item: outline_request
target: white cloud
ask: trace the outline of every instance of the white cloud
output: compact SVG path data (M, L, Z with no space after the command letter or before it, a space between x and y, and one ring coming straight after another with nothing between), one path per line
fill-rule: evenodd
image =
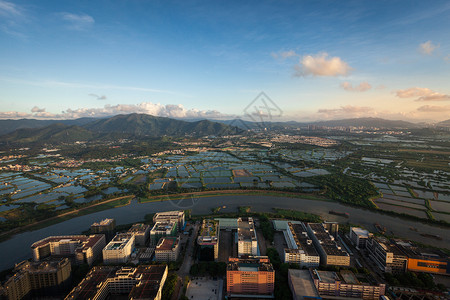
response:
M272 52L271 54L273 58L278 59L278 58L285 59L292 57L299 56L294 50L290 50L286 51L282 51L278 53Z
M45 112L46 109L44 108L40 108L36 106L34 106L31 110L32 113L38 113Z
M352 68L345 62L338 57L332 57L328 58L328 53L320 53L314 56L308 55L302 57L297 65L294 66L296 71L294 75L299 77L316 76L334 76L347 75L351 72Z
M416 109L421 112L436 113L449 112L450 110L450 106L435 106L425 105L418 108Z
M419 52L426 55L431 55L434 51L440 47L440 45L434 45L430 40L419 45Z
M414 101L449 101L450 99L450 95L439 93L432 90L428 88L424 88L415 87L403 90L398 90L395 92L397 97L402 98L409 98L416 97L418 98Z
M0 15L6 16L7 17L20 16L22 15L22 11L20 7L15 4L11 2L0 0Z
M342 117L346 118L355 117L360 117L365 116L374 112L374 109L370 107L365 107L346 105L348 106L341 106L340 108L328 109L319 109L318 112L320 114L325 118L329 118Z
M354 92L364 92L369 90L373 87L367 82L362 82L358 85L354 87L353 87L351 83L346 81L346 82L341 83L341 86L344 90Z
M61 18L69 24L68 28L75 30L84 30L88 28L93 25L95 21L93 17L86 14L76 14L64 12L60 14Z
M99 95L91 93L92 94L88 94L89 96L94 97L98 100L105 100L108 98L104 95Z
M31 114L27 113L11 111L7 112L0 112L0 119L12 119L27 118L32 116Z

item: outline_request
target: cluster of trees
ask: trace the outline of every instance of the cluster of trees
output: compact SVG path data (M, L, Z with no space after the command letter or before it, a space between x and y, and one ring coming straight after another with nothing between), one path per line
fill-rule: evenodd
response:
M266 214L260 214L259 219L260 226L264 237L267 240L271 243L273 242L274 236L274 230L271 222Z
M190 270L190 275L195 277L198 276L204 276L208 275L214 277L221 276L225 276L226 274L226 263L222 262L200 262L197 264L192 265L191 269Z
M162 300L169 300L172 298L172 294L175 292L175 288L178 280L178 278L177 274L173 273L172 273L168 275L168 276L163 287L162 294Z
M426 273L419 273L407 272L403 274L399 274L395 275L390 273L384 273L385 278L390 285L397 286L401 286L419 288L433 290L437 289L445 291L446 287L441 284L436 285L431 275Z

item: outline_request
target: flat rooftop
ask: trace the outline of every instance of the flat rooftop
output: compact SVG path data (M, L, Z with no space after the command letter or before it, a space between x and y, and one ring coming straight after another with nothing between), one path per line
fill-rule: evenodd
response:
M109 225L114 222L114 219L106 219L102 220L103 221L93 223L91 226L105 226Z
M349 254L344 250L339 247L337 243L334 239L324 227L322 223L309 223L308 225L312 230L314 234L319 241L321 241L321 246L324 250L327 255L332 256L349 256Z
M229 261L227 265L227 270L230 271L245 271L250 272L248 271L255 272L263 271L266 272L272 272L274 271L273 266L270 262L261 261L260 259L251 257L253 258L241 258L235 261Z
M171 250L177 246L179 241L178 238L174 237L164 237L166 238L161 238L156 247L155 251L166 251Z
M294 295L301 296L314 297L318 297L320 296L315 286L309 270L305 270L289 269L288 274L292 283Z
M256 231L255 231L253 219L250 217L248 218L239 218L238 221L238 239L241 240L256 240Z
M145 224L141 223L136 223L138 224L133 224L133 226L127 231L130 233L144 233L148 230L150 230L150 225Z
M175 227L177 223L172 221L168 221L170 222L156 222L151 230L152 232L159 231L164 231L171 230Z
M314 246L311 241L311 240L307 234L303 224L293 223L289 222L288 225L293 235L295 241L299 250L303 250L307 256L319 256Z
M369 236L370 232L367 230L365 230L359 227L351 227L351 229L355 234L361 238L369 238Z

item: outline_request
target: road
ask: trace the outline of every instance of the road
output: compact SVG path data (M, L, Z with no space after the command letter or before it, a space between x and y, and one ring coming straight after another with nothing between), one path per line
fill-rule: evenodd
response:
M191 267L193 263L193 253L195 244L197 239L200 223L197 221L194 226L192 236L188 239L184 258L183 263L177 273L181 278L185 278L183 277L190 274L189 273Z

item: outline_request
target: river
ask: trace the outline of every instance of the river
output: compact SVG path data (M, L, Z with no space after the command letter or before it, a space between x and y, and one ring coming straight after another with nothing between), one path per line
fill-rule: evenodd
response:
M31 244L43 238L53 235L70 235L77 234L88 229L92 223L105 218L115 218L117 225L143 221L145 214L178 209L192 209L192 214L209 214L213 208L220 206L227 206L220 212L236 212L239 206L251 206L252 211L259 212L270 211L273 207L290 209L313 213L320 215L326 220L330 221L349 222L353 224L359 224L374 232L373 224L377 222L382 225L387 227L387 232L403 238L409 239L444 248L450 248L450 229L429 225L372 212L359 208L345 206L339 203L286 197L237 195L235 196L219 196L189 199L182 200L178 202L172 201L167 201L140 203L133 201L128 205L74 218L42 229L18 234L0 244L1 259L0 264L0 270L12 267L18 262L31 257ZM330 209L349 213L349 219L329 214ZM418 233L439 234L443 239L437 240L424 237ZM412 231L409 227L418 227L420 233Z

